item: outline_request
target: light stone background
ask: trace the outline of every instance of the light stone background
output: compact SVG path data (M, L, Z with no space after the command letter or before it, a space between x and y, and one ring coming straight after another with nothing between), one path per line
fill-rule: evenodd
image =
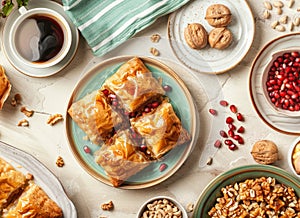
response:
M263 1L249 0L249 4L252 9L255 21L256 32L253 44L244 60L233 69L223 74L210 76L192 72L185 74L184 70L179 73L185 75L183 79L188 85L198 108L200 124L199 139L190 156L182 167L172 176L160 184L153 187L140 190L123 190L110 187L93 178L79 166L69 149L63 122L53 126L46 125L47 116L38 114L29 119L30 127L17 127L17 122L25 117L20 111L9 104L14 93L21 93L23 100L23 104L30 109L51 113L59 113L65 115L68 100L76 83L88 68L93 66L100 61L118 55L142 55L151 56L149 50L151 46L156 47L162 54L157 58L171 66L182 68L170 50L167 40L167 26L168 16L160 18L151 26L134 37L123 45L101 58L94 58L92 52L81 36L77 54L71 63L59 73L47 78L32 78L18 72L7 60L2 50L0 52L0 64L4 66L8 76L13 86L11 95L0 114L0 140L30 153L50 169L60 180L66 192L75 205L80 218L94 218L102 216L113 218L131 218L135 216L140 206L146 199L159 195L167 195L175 198L183 205L196 202L200 194L207 184L217 175L233 167L255 163L250 154L252 146L257 140L266 139L271 139L278 145L281 159L274 164L289 171L287 160L287 153L289 146L297 137L277 132L266 125L258 116L251 103L249 92L249 77L251 64L259 50L269 41L291 31L278 32L270 28L271 22L279 16L273 15L270 20L262 19L263 9ZM210 107L220 108L217 103L219 99L225 99L229 102L235 104L244 115L246 120L244 124L246 131L244 135L245 145L240 146L239 150L232 152L224 146L216 152L212 144L217 137L220 129L224 128L224 117L229 113L220 109L218 117L214 118L207 112ZM115 208L112 212L101 211L100 205L111 200L114 202ZM159 43L154 45L150 40L150 36L155 33L161 34L162 39ZM57 156L62 156L65 162L65 166L59 169L55 163ZM214 156L212 165L207 166L206 162L209 156ZM284 13L294 16L293 10L286 10ZM4 20L1 18L0 29L3 30ZM300 7L300 5L294 5L294 11L296 7ZM294 31L300 31L299 27Z

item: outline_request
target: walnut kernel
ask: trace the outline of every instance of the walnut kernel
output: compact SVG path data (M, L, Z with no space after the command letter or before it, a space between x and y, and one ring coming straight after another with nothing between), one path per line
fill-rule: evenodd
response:
M55 115L50 115L47 121L47 124L53 125L57 123L58 122L63 120L63 116L60 114L53 114Z
M28 127L29 125L29 121L25 119L21 119L23 120L19 121L19 124L18 122L17 126Z
M56 165L59 167L63 167L65 163L64 162L63 158L60 156L59 155L56 161Z
M21 107L20 111L28 117L29 117L33 116L34 112L33 110L29 110L24 106L22 107Z
M101 205L102 210L105 210L110 211L114 209L114 205L112 201L107 202L109 203L105 203Z

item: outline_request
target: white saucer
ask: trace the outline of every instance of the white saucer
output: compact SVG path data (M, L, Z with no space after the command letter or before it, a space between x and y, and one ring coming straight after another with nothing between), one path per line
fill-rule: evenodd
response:
M34 77L45 77L50 76L59 72L67 66L73 58L77 50L79 41L79 34L77 29L70 19L65 13L63 9L62 5L52 1L42 0L31 0L26 7L29 9L41 7L51 8L59 13L66 19L70 26L72 34L72 44L69 52L65 58L61 62L54 66L48 68L42 69L38 69L27 66L18 61L17 62L18 58L14 54L11 47L9 46L8 39L12 23L14 22L19 15L18 10L13 11L9 16L6 21L3 30L3 40L2 40L4 52L9 61L17 70L26 75Z

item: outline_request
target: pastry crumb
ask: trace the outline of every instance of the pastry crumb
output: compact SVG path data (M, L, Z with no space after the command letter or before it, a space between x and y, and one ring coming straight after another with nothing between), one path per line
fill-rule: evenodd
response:
M32 174L28 173L26 175L26 180L33 180L34 178L34 176Z
M21 107L20 111L25 115L28 117L32 117L34 113L34 111L33 110L29 110L24 106L22 107Z
M17 125L18 126L25 127L29 127L29 121L25 119L23 119L19 121Z

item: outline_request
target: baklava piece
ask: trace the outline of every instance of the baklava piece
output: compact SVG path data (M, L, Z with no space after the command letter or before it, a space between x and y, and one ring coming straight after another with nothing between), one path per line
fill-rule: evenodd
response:
M131 119L131 124L134 130L145 140L148 150L151 154L151 158L155 159L159 159L161 157L177 145L181 145L190 140L190 135L187 130L183 128L180 120L175 113L172 106L169 102L164 101L157 109L153 111L142 116Z
M4 67L0 66L0 111L2 108L4 103L8 97L10 93L11 89L11 85L5 73Z
M20 218L24 217L29 218L63 218L63 213L60 207L52 200L48 196L43 190L43 189L38 186L32 182L26 187L26 188L20 197L14 203L10 205L4 213L2 218Z
M117 96L117 97L121 102L124 109L128 112L135 112L150 102L158 99L165 94L165 93L161 85L156 78L154 78L150 70L146 67L141 59L136 57L131 59L127 62L122 65L114 74L105 81L101 88L103 90L108 90Z
M68 112L71 117L74 121L87 135L90 141L97 145L98 145L109 139L114 133L115 129L121 128L125 123L124 118L121 113L114 109L112 107L108 102L106 96L99 89L87 95L78 101L72 104L69 109Z
M138 146L132 138L130 130L125 130L117 133L112 139L111 144L105 144L96 152L95 156L95 160L105 171L114 187L118 187L131 176L134 175L149 165L147 158L144 153L143 153L138 150Z
M10 171L3 172L1 173L0 178L0 215L3 210L6 207L19 196L25 187L27 183L27 181L25 177L21 172L13 170L8 170Z

